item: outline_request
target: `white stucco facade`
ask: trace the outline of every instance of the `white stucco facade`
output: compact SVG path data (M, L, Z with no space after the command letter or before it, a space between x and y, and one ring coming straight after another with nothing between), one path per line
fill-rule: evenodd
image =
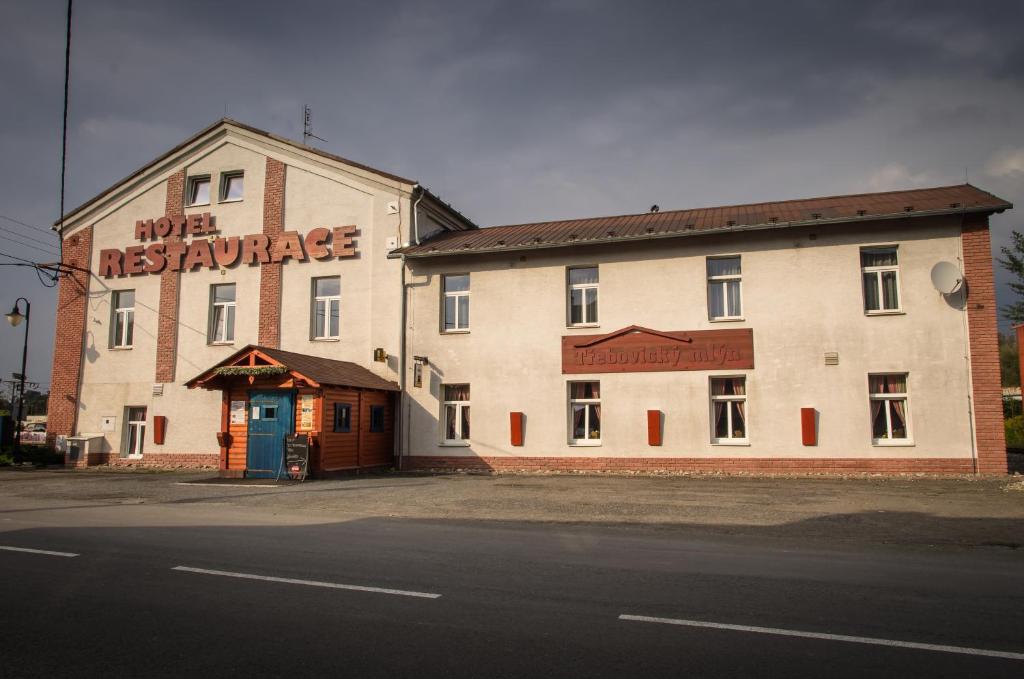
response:
M429 359L429 384L409 389L411 420L409 453L434 456L704 457L805 457L814 458L971 457L972 445L965 312L931 287L929 271L937 261L960 261L960 222L948 217L929 221L763 232L743 237L707 236L653 244L601 245L535 252L441 258L413 262L409 327L415 352ZM560 343L562 335L607 333L632 325L665 331L752 328L755 360L754 369L574 374L562 374ZM909 380L910 439L885 445L872 442L868 384L869 373L907 373ZM896 245L899 253L902 313L881 315L865 314L861 281L860 248L875 245ZM745 375L749 433L743 444L712 444L709 378L718 375ZM709 321L706 281L706 258L739 254L742 262L742 321ZM600 380L603 425L599 445L570 444L567 382ZM599 322L597 327L567 328L566 269L596 265L599 270ZM471 384L472 436L464 446L444 445L439 426L441 384ZM440 331L440 279L445 273L470 273L472 326L468 333L446 334ZM809 406L820 412L818 445L802 446L800 410ZM650 408L664 413L663 445L648 446L645 414ZM526 414L524 446L510 445L509 411ZM838 352L839 365L825 365L825 352Z

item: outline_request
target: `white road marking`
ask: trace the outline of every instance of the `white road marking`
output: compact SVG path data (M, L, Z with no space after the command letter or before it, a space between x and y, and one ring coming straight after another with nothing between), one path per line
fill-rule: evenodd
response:
M644 622L765 634L884 646L930 651L1018 660L1024 660L1024 653L1019 653L975 648L933 644L864 637L762 627L689 620L621 614L619 620Z
M0 550L36 554L63 557L76 557L80 554L66 552L52 551L10 546L4 546L0 545Z
M200 486L219 489L228 488L253 488L274 489L286 486L251 483L215 484L200 482L175 482L174 485L189 486Z
M423 598L435 599L440 598L440 594L365 586L287 578L196 568L187 566L176 566L171 570L203 574L282 583L327 588Z

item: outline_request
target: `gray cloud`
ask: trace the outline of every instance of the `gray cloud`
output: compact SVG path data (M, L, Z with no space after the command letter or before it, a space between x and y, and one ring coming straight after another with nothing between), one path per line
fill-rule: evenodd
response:
M1024 13L1020 2L748 2L660 3L565 0L554 2L199 2L129 3L97 0L76 5L67 203L76 205L226 113L240 120L288 136L299 137L301 104L313 105L315 127L326 149L424 182L483 225L644 210L653 202L665 209L963 181L965 169L973 182L1019 204L1024 201L1021 176L987 172L1024 145L1024 50L1017 35ZM0 213L45 226L57 216L60 103L63 66L63 2L0 5L0 63L6 104L0 111ZM54 293L40 288L32 272L0 267L0 288L34 296L32 375L48 374ZM993 219L995 241L1002 244L1019 220L1011 213ZM16 368L15 344L4 340L0 354L2 375ZM36 255L1 239L0 251Z

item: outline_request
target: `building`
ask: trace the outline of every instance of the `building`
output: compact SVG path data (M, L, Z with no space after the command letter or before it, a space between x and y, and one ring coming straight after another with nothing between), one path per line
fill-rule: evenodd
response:
M61 280L49 422L51 436L94 435L94 463L219 467L227 475L273 473L285 434L307 433L314 473L395 463L404 468L1006 473L988 215L1013 207L1005 201L969 185L480 229L419 184L223 119L64 217L64 261L76 270ZM940 293L931 274L940 262L962 273Z

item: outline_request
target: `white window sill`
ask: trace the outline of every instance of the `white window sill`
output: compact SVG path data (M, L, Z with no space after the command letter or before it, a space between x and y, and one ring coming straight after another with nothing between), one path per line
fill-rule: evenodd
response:
M912 447L916 444L911 439L895 439L891 440L879 439L872 439L872 446L877 447Z
M220 341L218 342L212 342L211 341L210 346L232 346L236 343L233 341Z
M220 198L219 203L223 204L228 203L236 203L243 202L243 198L239 198L237 199L221 199Z
M339 342L341 337L316 337L309 340L315 342Z
M884 316L905 315L906 312L901 309L895 310L866 311L865 312L865 316Z
M202 207L207 207L211 205L210 201L203 203L199 203L189 204L184 206L185 208Z
M129 455L124 459L139 460L143 459L143 455Z
M734 322L740 322L745 321L745 317L718 317L714 318L709 318L709 322L713 323Z
M711 444L717 446L733 446L748 447L751 445L748 439L712 439Z
M133 346L116 346L114 347L110 347L109 350L112 351L129 351L133 349Z
M581 328L599 328L601 324L597 323L580 323L576 324L569 324L566 326L568 329Z
M467 440L454 440L452 441L442 441L439 445L442 447L469 447L471 443Z
M471 333L469 329L455 329L451 330L442 330L440 334L446 335L450 335L467 334Z
M596 447L601 445L601 439L592 439L590 440L570 440L568 445L572 447Z

